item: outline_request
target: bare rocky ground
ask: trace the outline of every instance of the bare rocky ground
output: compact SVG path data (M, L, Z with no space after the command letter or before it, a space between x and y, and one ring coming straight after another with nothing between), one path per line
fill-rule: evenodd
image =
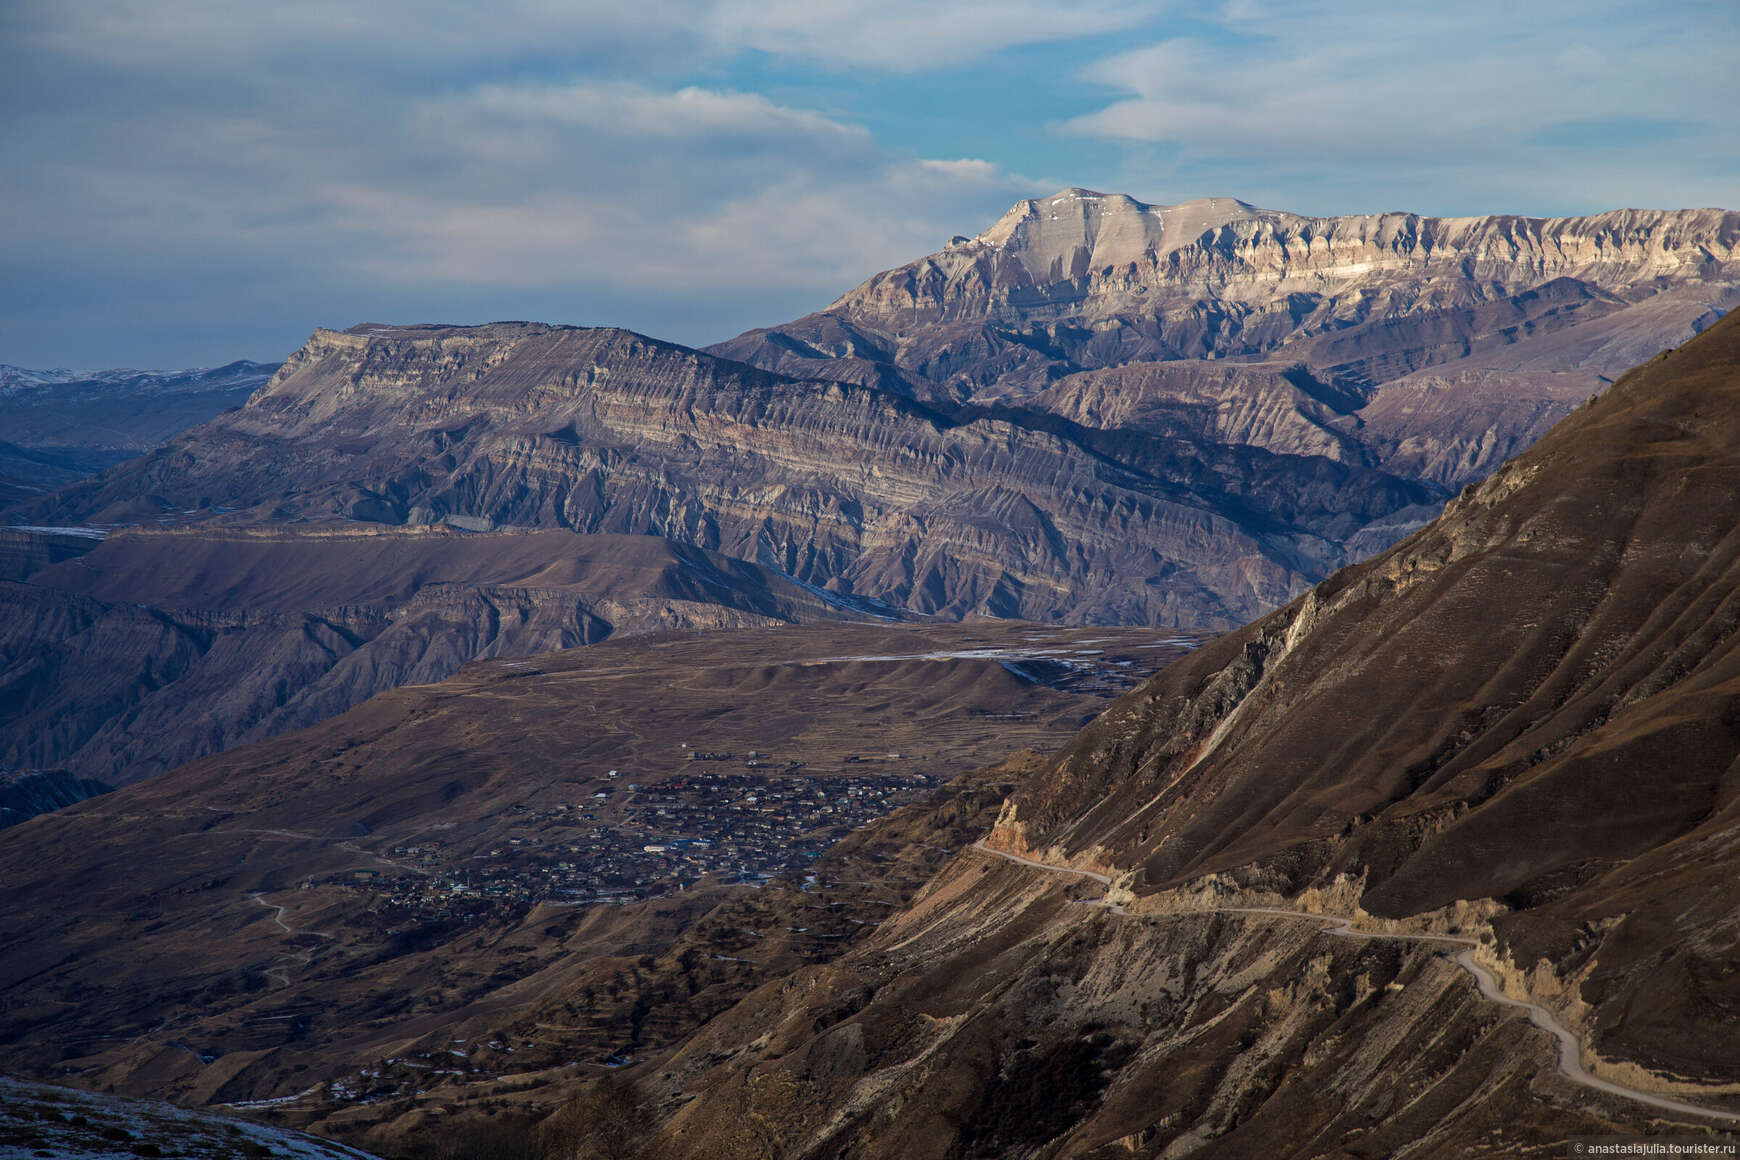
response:
M141 1156L192 1160L369 1160L366 1154L328 1140L210 1113L201 1113L157 1102L133 1100L0 1077L0 1159L19 1160L53 1157L62 1160L135 1160Z

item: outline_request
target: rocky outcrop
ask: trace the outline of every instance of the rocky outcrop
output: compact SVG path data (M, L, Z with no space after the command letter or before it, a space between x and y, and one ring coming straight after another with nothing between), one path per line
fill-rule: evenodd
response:
M348 333L320 331L245 408L188 433L164 449L14 512L17 519L104 521L201 517L230 521L308 518L489 529L537 527L664 536L782 571L807 584L928 614L1228 627L1283 601L1343 560L1342 539L1442 495L1435 487L1289 447L1202 445L1180 432L1103 431L1035 408L933 407L862 384L793 380L624 332L507 323L475 328L360 328Z

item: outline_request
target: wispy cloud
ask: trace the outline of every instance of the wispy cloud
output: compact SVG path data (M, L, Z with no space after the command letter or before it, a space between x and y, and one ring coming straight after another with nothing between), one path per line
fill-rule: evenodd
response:
M88 344L101 335L88 325L92 305L112 320L153 313L147 303L105 300L100 277L75 295L48 295L49 271L114 269L116 287L153 279L212 309L259 309L258 296L216 289L250 267L283 288L286 301L402 301L451 319L545 312L565 295L575 304L557 320L624 322L689 341L706 341L820 305L875 270L930 250L1031 189L988 160L925 157L877 137L848 111L702 79L739 52L808 54L804 61L903 70L1129 20L1128 7L1064 3L992 37L964 41L963 14L917 3L781 5L517 2L484 10L465 3L311 3L294 6L240 6L212 1L96 0L82 5L22 4L2 17L21 117L0 128L0 141L19 164L0 226L9 289L0 293L0 343L9 362L151 361L148 352L31 351L61 332ZM316 320L285 309L281 342L291 344ZM250 318L236 332L258 334L263 324Z
M629 138L679 138L728 136L748 140L773 136L830 136L867 141L867 131L809 110L781 106L758 94L710 90L690 85L668 93L625 82L603 83L579 81L561 85L484 85L464 99L480 111L533 121L543 120L590 128Z
M1136 0L825 0L717 0L707 6L703 23L711 42L776 54L902 72L949 67L1017 46L1070 40L1128 28L1150 19L1161 6Z
M1740 143L1735 125L1737 19L1731 0L1665 0L1648 8L1615 0L1541 0L1521 16L1495 0L1459 4L1244 0L534 0L309 0L293 5L239 5L227 0L15 0L0 9L0 147L10 163L0 206L0 362L161 364L283 353L315 322L341 325L353 311L384 319L526 317L627 324L682 340L705 341L815 308L870 274L984 227L1014 200L1066 184L1108 185L1151 200L1225 192L1308 213L1401 207L1443 212L1552 211L1629 204L1740 204Z
M1641 192L1667 205L1735 191L1734 168L1711 174L1706 156L1740 157L1740 134L1728 112L1740 96L1733 56L1740 47L1740 21L1729 3L1674 3L1646 6L1612 0L1544 0L1521 9L1488 0L1449 5L1416 0L1287 3L1241 0L1218 9L1197 33L1145 44L1094 63L1080 77L1115 94L1099 110L1063 122L1062 132L1141 146L1166 146L1155 166L1166 176L1221 170L1230 174L1318 170L1320 184L1334 187L1336 169L1383 196L1424 176L1451 198L1487 197L1495 188L1566 204L1612 196L1631 201ZM1655 179L1640 182L1635 164L1616 171L1604 150L1658 146ZM1542 164L1532 147L1570 133L1581 152ZM1576 125L1626 129L1575 134Z

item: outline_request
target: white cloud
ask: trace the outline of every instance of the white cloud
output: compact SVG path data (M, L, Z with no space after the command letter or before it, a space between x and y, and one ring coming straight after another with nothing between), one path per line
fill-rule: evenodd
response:
M1422 0L1282 4L1237 0L1217 12L1220 30L1136 47L1094 64L1082 77L1120 94L1097 111L1063 122L1065 133L1171 149L1153 168L1174 173L1223 168L1251 173L1340 169L1379 191L1406 187L1412 174L1464 193L1503 188L1562 202L1599 196L1604 184L1629 201L1643 187L1676 204L1701 195L1740 194L1729 175L1704 174L1697 151L1740 152L1740 138L1728 113L1740 95L1732 60L1737 40L1733 8L1692 2L1644 7L1613 0L1535 2L1523 10L1491 0L1448 5ZM1660 142L1657 182L1645 177L1650 166L1615 167L1602 149L1652 144L1619 131L1653 123L1697 139L1683 157L1674 155L1679 142ZM1543 157L1535 146L1558 125L1614 125L1612 142L1586 132L1582 151Z
M90 315L126 319L144 292L199 303L205 331L241 324L229 303L283 312L289 333L304 330L310 303L367 301L378 316L403 317L391 304L414 301L441 316L552 316L549 303L636 304L609 318L692 341L811 309L876 271L983 228L1016 199L1068 184L1100 185L1150 199L1223 192L1309 213L1392 207L1483 212L1566 204L1736 204L1736 15L1731 0L1666 0L1645 10L1616 0L1543 0L1521 18L1495 0L1463 3L1227 0L1204 13L1179 0L585 0L317 0L262 6L223 0L14 0L0 5L0 145L9 163L0 233L0 350L16 363L55 326L84 342ZM1073 78L1041 53L997 54L1129 29L1126 48ZM1111 93L1097 110L1062 122L1062 149L1043 152L1043 108L1082 109L1083 83ZM921 107L959 75L980 86L954 107ZM1636 144L1656 124L1684 134L1674 148ZM1165 12L1192 35L1155 42L1154 17ZM1571 147L1629 132L1633 153ZM71 348L38 361L87 365L104 356ZM1023 86L1002 114L996 84ZM662 330L664 319L704 320L688 330ZM1021 173L1056 173L1043 189Z
M652 52L668 53L693 41L694 5L676 0L502 0L486 5L460 0L303 0L290 4L238 4L225 0L78 0L19 0L11 17L28 48L97 60L126 69L174 65L215 72L252 68L264 60L287 60L315 66L333 60L372 60L388 76L419 66L489 62L557 51L574 58L603 52L626 53L633 65Z
M1032 188L994 163L877 140L853 101L865 74L952 67L1011 47L1085 36L1134 22L1153 6L1124 0L748 3L737 0L513 0L308 0L292 5L238 5L226 0L22 0L0 7L0 146L12 162L1 223L0 343L24 361L55 325L84 342L91 311L118 320L143 314L134 290L105 295L104 284L165 286L163 297L201 303L203 331L221 329L231 301L368 302L433 301L443 318L479 311L549 315L549 302L635 303L608 318L660 332L663 319L697 320L669 337L703 341L819 306L876 270L940 247L952 233L975 231ZM760 87L759 54L770 54L800 78L836 68L835 82ZM49 361L94 363L104 356L80 349L52 355ZM308 324L301 305L284 308L290 334Z
M648 138L676 138L724 134L740 136L774 135L825 136L868 141L869 133L860 126L849 125L812 111L781 106L758 94L710 90L690 85L667 93L624 82L577 82L564 85L484 85L464 99L481 111L530 120L545 120L606 131L618 136Z
M254 254L286 283L320 280L429 292L448 286L458 301L484 290L609 293L611 288L641 296L785 299L815 308L879 269L939 248L952 233L974 231L1032 186L983 159L906 159L883 149L863 127L754 94L689 86L666 91L628 82L578 80L561 84L485 84L440 95L375 102L362 120L312 101L296 118L251 109L186 108L129 146L125 132L93 151L88 143L109 130L65 116L49 131L85 145L33 170L25 194L35 205L10 225L15 232L28 220L40 243L74 249L94 244L139 258L186 256L219 243L230 255ZM670 335L711 341L726 333Z
M1070 40L1135 26L1165 6L1153 0L729 0L502 0L484 6L464 0L301 0L294 4L237 4L223 0L84 0L77 4L20 0L18 21L34 46L133 67L143 63L203 58L211 65L309 53L375 55L396 69L408 61L479 60L551 54L627 58L620 63L637 68L662 55L719 56L749 49L812 63L859 66L902 73L955 65L1015 46Z
M1016 46L1070 40L1136 26L1165 6L1139 0L936 0L714 0L700 18L712 42L781 55L902 72L947 67Z
M358 276L406 285L435 283L460 286L555 287L580 281L680 296L763 292L770 287L810 295L818 306L875 271L941 248L949 234L979 227L986 217L966 204L989 193L1001 203L1029 191L968 161L966 180L954 176L954 163L890 163L845 180L801 170L728 199L694 205L675 215L635 197L597 198L544 189L509 204L492 204L407 190L333 189L325 199L335 212L321 227L326 233L371 239L368 248L335 258Z

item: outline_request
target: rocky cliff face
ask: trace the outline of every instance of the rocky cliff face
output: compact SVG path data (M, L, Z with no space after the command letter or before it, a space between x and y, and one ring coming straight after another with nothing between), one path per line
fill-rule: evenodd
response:
M1256 321L1261 332L1235 338L1230 327L1197 333L1201 352L1241 353L1335 328L1328 323L1378 319L1402 311L1475 306L1565 278L1615 294L1660 280L1682 282L1732 275L1740 241L1740 214L1721 210L1619 211L1581 218L1533 219L1510 216L1438 219L1398 213L1322 219L1259 209L1233 199L1200 200L1176 206L1146 205L1127 197L1071 188L1050 198L1020 202L983 234L902 268L874 276L828 308L854 323L895 317L905 328L940 320L1025 321L1045 317L1112 317L1157 313L1156 295L1219 305L1247 330Z
M1740 298L1740 215L1720 210L1621 211L1568 220L1501 217L1434 219L1404 213L1313 219L1218 198L1165 207L1073 188L1018 204L989 230L908 265L876 275L816 315L720 344L714 351L786 373L898 382L919 397L1031 399L1062 414L1092 410L1103 425L1140 424L1140 414L1085 400L1105 392L1104 367L1141 367L1126 378L1151 405L1200 406L1196 391L1223 360L1272 364L1255 375L1289 371L1304 392L1294 414L1272 416L1265 426L1319 426L1328 407L1344 441L1360 447L1367 462L1402 466L1455 489L1483 476L1627 367L1700 331ZM1449 406L1419 406L1418 393L1426 383ZM1214 436L1241 445L1244 433L1232 424Z
M1434 486L1390 476L1356 460L1295 453L1307 444L1277 436L1273 446L1198 444L1187 431L1098 430L1034 408L930 407L871 386L790 379L623 332L502 323L478 328L381 328L318 333L244 409L188 433L163 450L13 513L34 521L130 521L189 511L233 521L304 517L479 528L531 527L661 535L779 570L810 584L924 613L1227 627L1282 601L1341 561L1346 537L1439 498Z

